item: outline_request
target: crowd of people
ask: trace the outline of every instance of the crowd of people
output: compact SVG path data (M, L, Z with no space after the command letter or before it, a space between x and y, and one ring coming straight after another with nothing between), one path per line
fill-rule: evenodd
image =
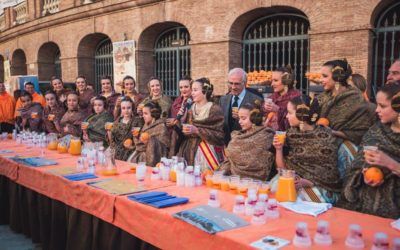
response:
M227 77L229 92L216 101L213 95L214 87L206 77L195 80L185 77L179 81L180 96L173 100L164 94L162 80L152 77L147 84L149 96L137 92L135 79L130 76L123 78L122 93L115 93L111 77L103 77L100 82L102 92L97 97L82 75L76 78L76 90L65 89L61 78L53 78L51 82L52 90L47 91L43 96L35 92L33 84L28 82L17 100L5 91L4 83L0 83L0 113L1 131L10 132L14 129L51 133L56 133L59 137L72 136L81 138L85 142L102 142L105 147L114 150L116 159L132 162L144 162L154 167L162 157L180 156L186 160L187 164L200 166L203 172L221 170L227 175L236 175L274 182L279 169L290 169L296 172L295 184L302 199L318 202L328 202L340 207L385 217L400 218L400 61L395 61L389 70L388 81L376 94L376 104L369 101L365 78L358 74L353 74L351 67L346 60L333 60L321 65L321 82L325 92L311 98L295 89L295 80L290 67L278 68L272 72L272 86L274 93L267 99L246 87L246 72L240 68L230 70ZM366 178L365 173L371 167L378 168L384 176L377 182ZM276 133L286 131L286 138L283 142ZM368 146L376 146L375 150L366 150Z

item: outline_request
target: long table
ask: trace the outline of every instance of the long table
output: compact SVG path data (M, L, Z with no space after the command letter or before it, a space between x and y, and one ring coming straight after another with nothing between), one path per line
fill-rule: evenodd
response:
M176 212L207 203L209 189L204 186L192 188L178 187L173 182L165 181L150 181L150 175L148 174L145 181L145 187L150 190L165 191L170 194L189 198L190 202L186 204L163 209L158 209L131 201L125 196L116 196L90 186L85 183L91 180L73 182L47 171L56 168L76 165L77 157L46 150L45 158L57 160L58 165L43 167L29 167L10 160L6 156L20 155L29 156L37 155L39 150L16 144L13 140L0 141L0 149L9 149L15 152L0 155L0 175L19 185L80 211L84 212L110 224L142 240L162 249L249 249L251 243L267 235L275 236L291 240L294 235L296 224L301 221L308 223L310 233L313 237L316 230L317 221L322 219L329 221L334 243L330 249L344 249L349 224L356 223L361 225L367 248L371 247L373 236L376 232L385 232L390 238L399 237L400 233L389 225L393 220L336 208L332 209L317 217L302 215L280 208L281 218L274 220L268 220L266 224L258 226L252 225L211 235L171 216ZM125 162L118 162L121 174L113 178L125 179L136 185L135 175L129 171L129 164ZM221 208L232 212L234 198L233 194L220 191ZM243 216L245 220L250 221L250 217ZM294 248L290 244L287 249Z

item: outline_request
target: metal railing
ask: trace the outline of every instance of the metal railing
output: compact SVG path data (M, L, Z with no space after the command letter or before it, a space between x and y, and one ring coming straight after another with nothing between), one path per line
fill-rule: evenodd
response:
M95 59L95 82L94 84L96 92L99 93L101 90L100 80L102 76L111 76L112 79L113 77L113 46L111 40L107 38L102 41L98 44L96 48Z
M243 67L247 72L264 70L268 71L289 65L292 67L293 73L297 82L297 88L304 92L308 92L308 82L304 75L309 67L309 37L308 35L309 23L306 17L295 14L283 13L266 16L256 20L248 26L244 33L242 57L243 59Z
M15 19L14 24L21 24L25 22L26 22L27 16L27 6L26 1L23 2L13 7L13 8L15 12Z
M43 0L43 7L42 14L43 16L47 14L51 14L55 13L59 11L59 5L61 0Z

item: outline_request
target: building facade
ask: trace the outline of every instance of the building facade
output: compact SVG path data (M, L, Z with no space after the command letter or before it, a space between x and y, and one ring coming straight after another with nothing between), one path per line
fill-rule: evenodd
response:
M400 2L395 0L361 0L353 1L341 0L335 1L323 0L125 0L27 0L17 5L5 8L0 18L0 81L3 77L1 68L5 59L10 61L12 75L37 74L40 81L48 81L52 75L61 76L65 82L73 82L78 75L85 75L90 83L99 85L99 76L112 73L112 42L134 40L136 44L135 58L137 80L141 91L147 91L146 83L150 76L159 76L163 81L165 90L172 95L177 94L177 79L185 74L195 78L207 76L215 86L215 93L221 95L227 91L227 72L234 67L243 67L246 71L269 70L289 64L294 68L299 88L307 89L307 81L303 75L308 71L317 71L325 61L345 57L352 66L354 71L363 75L375 86L380 85L391 62L400 57Z

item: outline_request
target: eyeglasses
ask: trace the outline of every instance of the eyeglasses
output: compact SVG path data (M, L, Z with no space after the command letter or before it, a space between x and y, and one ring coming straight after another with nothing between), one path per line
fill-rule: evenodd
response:
M240 86L244 84L241 82L228 82L229 85L233 85Z

